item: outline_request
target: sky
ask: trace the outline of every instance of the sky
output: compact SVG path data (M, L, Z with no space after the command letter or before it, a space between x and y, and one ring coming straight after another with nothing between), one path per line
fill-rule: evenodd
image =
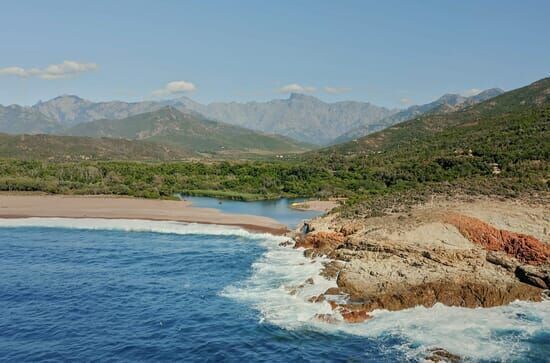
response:
M550 1L509 1L505 0L449 1L444 0L402 1L299 1L246 1L138 1L37 1L2 1L0 15L0 104L6 105L14 103L28 105L64 94L73 94L95 101L117 100L134 101L174 98L183 95L204 103L219 101L263 101L276 98L286 98L290 92L307 93L328 102L343 100L366 101L388 107L401 107L429 102L446 93L473 94L483 89L498 87L508 90L522 86L550 75Z

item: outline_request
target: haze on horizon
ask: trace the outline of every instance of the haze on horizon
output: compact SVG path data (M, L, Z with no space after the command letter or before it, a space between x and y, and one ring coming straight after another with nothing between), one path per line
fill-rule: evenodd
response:
M0 65L0 104L32 104L64 94L72 94L95 101L117 100L134 101L174 98L184 95L200 102L268 100L287 97L290 92L310 94L325 101L356 100L392 108L427 103L446 93L474 94L480 90L497 87L509 90L547 76L550 49L544 45L548 33L546 16L550 11L550 2L533 0L519 3L510 1L463 1L458 3L431 1L419 3L401 2L347 1L335 3L312 1L264 3L245 0L237 5L232 2L166 1L159 4L124 1L83 3L56 1L54 6L42 2L22 1L4 4L0 17L3 50Z

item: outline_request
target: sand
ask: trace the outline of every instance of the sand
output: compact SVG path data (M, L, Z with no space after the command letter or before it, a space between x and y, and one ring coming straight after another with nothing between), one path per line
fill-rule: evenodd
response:
M158 200L121 197L99 196L34 195L22 195L0 194L0 218L56 217L63 218L93 218L116 219L137 219L194 223L215 224L240 227L253 232L262 232L280 235L288 231L286 226L270 218L252 215L236 214L225 214L216 209L192 207L189 202L181 201Z
M312 201L299 202L291 204L291 208L302 210L308 210L315 211L328 212L339 205L339 202L335 200L310 200Z

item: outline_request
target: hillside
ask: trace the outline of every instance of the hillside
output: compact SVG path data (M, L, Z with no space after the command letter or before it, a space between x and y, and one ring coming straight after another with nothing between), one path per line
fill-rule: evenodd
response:
M511 144L517 147L521 147L517 139L522 135L541 141L548 127L547 112L550 96L550 78L546 78L525 87L505 93L487 101L450 113L438 113L422 116L409 121L398 124L379 132L350 142L325 149L321 152L328 153L341 152L345 154L361 154L399 149L413 149L417 152L428 145L448 148L452 145L467 145L478 146L483 143L492 148L501 143ZM544 131L539 134L536 131Z
M338 144L362 137L391 126L395 124L409 120L427 113L446 113L456 111L460 108L470 106L497 96L505 92L497 88L492 88L484 91L476 95L470 97L466 97L456 94L447 94L430 103L422 105L414 105L406 109L384 118L376 123L371 125L361 126L351 130L341 135L334 140L331 144Z
M268 153L291 153L304 151L310 149L309 145L282 136L267 134L219 122L209 120L193 114L185 114L172 107L165 107L157 111L141 114L118 120L101 120L80 124L65 131L67 135L132 139L152 141L160 143L180 146L193 151L209 153L229 153L233 151L263 154Z
M75 161L94 160L178 160L187 159L195 155L181 148L156 144L147 142L84 137L44 135L9 135L0 133L0 158L32 160Z

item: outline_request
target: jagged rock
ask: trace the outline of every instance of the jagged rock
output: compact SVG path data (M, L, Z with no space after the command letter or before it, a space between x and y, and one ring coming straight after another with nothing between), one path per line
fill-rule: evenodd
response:
M426 361L436 362L457 363L461 361L462 359L461 357L455 354L451 353L444 349L440 348L433 348L429 350L429 354L426 358Z
M420 306L430 307L438 303L450 306L467 307L471 308L482 307L491 307L504 305L516 300L522 300L541 301L541 289L519 282L512 282L508 284L494 285L483 283L452 281L429 282L418 285L395 287L373 291L356 290L354 283L348 283L344 277L338 284L344 292L349 293L353 301L362 301L361 308L368 312L377 309L383 309L394 311Z
M515 274L518 278L521 281L540 288L545 289L550 289L550 268L548 265L546 269L537 268L533 266L525 265L521 266L518 266L515 271Z
M333 260L324 264L323 268L320 274L324 277L328 279L334 279L337 277L338 273L343 267L344 266L342 262Z
M520 262L533 265L538 265L550 262L550 246L529 235L522 234L496 228L476 218L471 217L456 213L450 213L446 216L445 221L453 225L466 237L472 242L480 245L489 251L502 251L515 258Z
M338 232L329 232L321 231L319 232L311 233L300 239L295 243L295 248L299 248L302 247L308 249L313 249L317 252L323 255L327 255L335 249L344 242L344 235Z
M509 271L514 272L519 265L518 261L511 258L504 253L500 252L488 251L485 259L489 262L502 267Z
M325 296L323 294L319 294L321 295L313 296L307 300L310 302L315 303L320 303L325 301Z
M324 255L333 260L322 270L327 278L336 278L337 288L328 289L322 296L311 297L311 302L324 299L335 310L341 313L362 311L366 314L375 309L399 310L420 305L430 307L437 303L463 307L489 307L507 304L515 300L542 301L543 291L549 287L548 275L550 250L545 230L549 229L546 207L523 206L505 201L492 201L471 199L463 202L447 201L414 207L408 214L392 214L384 216L350 220L332 215L314 219L309 224L316 231L300 238L295 246L307 248L306 254L312 256ZM514 232L500 229L508 225ZM465 214L472 213L477 219Z
M340 313L345 321L349 323L361 323L372 318L368 313L366 310L353 310L351 311L345 310Z
M287 241L286 241L279 243L279 246L283 247L287 247L293 244L294 242L290 240L289 240Z
M339 321L334 315L330 314L316 314L314 318L320 321L332 324L335 324L339 322Z
M354 222L353 222L343 225L339 230L339 232L345 236L347 236L351 235L355 233L361 229L361 227L358 223Z

